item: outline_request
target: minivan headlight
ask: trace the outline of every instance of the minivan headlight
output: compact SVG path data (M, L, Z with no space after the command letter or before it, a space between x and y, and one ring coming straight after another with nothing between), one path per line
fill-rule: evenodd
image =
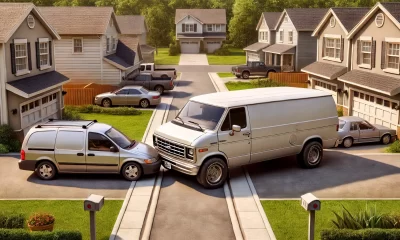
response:
M157 161L157 159L155 158L151 158L147 159L144 159L144 162L147 164L151 164Z

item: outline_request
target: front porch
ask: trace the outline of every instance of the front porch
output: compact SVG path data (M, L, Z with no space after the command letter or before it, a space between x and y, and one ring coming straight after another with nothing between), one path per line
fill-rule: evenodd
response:
M281 66L281 72L294 72L295 70L295 58L296 54L295 49L296 46L293 45L275 44L263 50L265 54L265 61L266 65L270 65Z

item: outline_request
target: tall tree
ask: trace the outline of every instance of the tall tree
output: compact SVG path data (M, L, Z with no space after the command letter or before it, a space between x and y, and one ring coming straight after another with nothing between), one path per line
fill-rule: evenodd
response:
M149 44L154 46L157 48L161 46L167 46L171 41L170 33L174 26L173 18L168 10L165 5L159 3L147 8L143 11L149 31L147 37Z

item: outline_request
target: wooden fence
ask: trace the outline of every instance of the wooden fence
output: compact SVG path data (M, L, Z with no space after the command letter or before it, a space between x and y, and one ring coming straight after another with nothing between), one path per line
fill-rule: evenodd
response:
M115 86L107 85L103 85L92 83L88 84L64 84L63 88L67 93L64 97L64 104L67 105L84 105L93 104L95 96L99 94L116 90L119 87Z
M292 87L307 88L308 86L307 82L308 80L308 74L306 73L269 73L269 78L274 81Z

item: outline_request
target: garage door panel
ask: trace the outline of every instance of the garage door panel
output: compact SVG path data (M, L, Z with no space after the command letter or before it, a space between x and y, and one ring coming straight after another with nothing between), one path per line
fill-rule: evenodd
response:
M180 43L181 49L181 53L199 53L199 42L197 41L181 41Z

